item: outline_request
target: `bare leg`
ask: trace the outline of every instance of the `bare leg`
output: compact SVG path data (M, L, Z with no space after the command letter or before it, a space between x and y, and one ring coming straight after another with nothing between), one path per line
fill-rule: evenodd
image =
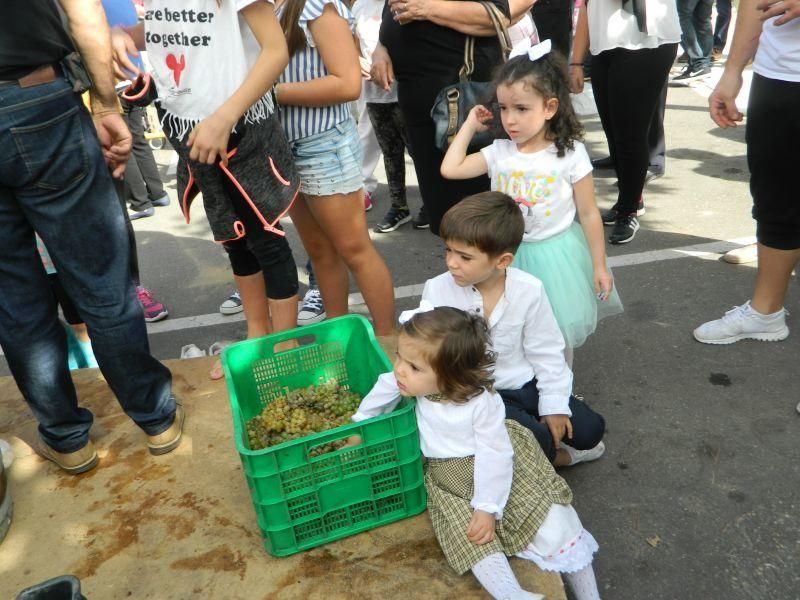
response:
M352 274L362 294L371 314L376 335L390 335L394 330L394 301L392 281L388 268L369 237L363 205L363 192L361 190L349 194L330 197L320 197L311 199L308 206L316 221Z
M792 250L779 250L758 244L758 269L755 288L751 302L752 308L763 315L775 313L782 308L790 280L792 271L800 261L800 249Z
M70 325L78 340L85 343L90 341L87 328L85 323L79 323Z
M319 289L322 297L328 317L340 316L348 313L348 306L349 278L346 265L338 255L335 248L324 231L320 227L309 208L305 196L300 196L295 202L290 212L293 223L297 229L311 260Z

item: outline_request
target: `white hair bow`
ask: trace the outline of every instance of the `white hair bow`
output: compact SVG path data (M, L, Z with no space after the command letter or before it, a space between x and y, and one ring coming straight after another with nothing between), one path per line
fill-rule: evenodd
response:
M514 46L509 55L509 59L519 56L527 55L530 61L535 61L549 53L551 50L551 40L545 40L538 44L532 46L529 38L524 38Z
M422 300L418 308L401 312L398 320L400 324L404 324L417 314L428 312L434 310L435 306L426 300Z

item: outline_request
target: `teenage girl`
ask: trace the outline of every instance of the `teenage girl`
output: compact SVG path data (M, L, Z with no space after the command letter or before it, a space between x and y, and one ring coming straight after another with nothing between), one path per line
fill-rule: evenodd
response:
M591 163L584 146L580 141L583 131L570 102L568 82L563 58L551 51L549 40L532 47L524 41L512 52L510 60L500 68L495 79L497 99L503 128L510 139L500 139L478 152L466 155L468 144L476 133L486 130L494 115L482 105L474 108L448 150L440 170L444 177L454 179L470 178L489 173L493 190L507 193L518 203L525 220L525 235L512 265L541 279L566 343L567 363L572 364L572 349L582 345L595 328L599 318L621 312L622 307L606 262L602 222L595 200Z
M490 340L487 326L482 317L449 307L403 312L393 373L382 374L372 391L365 397L352 420L358 421L391 411L402 396L416 396L416 412L422 452L426 458L424 478L428 499L428 509L435 534L450 566L461 575L470 569L489 594L496 599L531 599L543 596L522 590L509 565L508 555L532 561L544 570L562 572L578 600L599 599L592 563L598 544L583 527L571 503L572 493L564 480L557 475L528 429L513 421L506 421L502 399L492 388L493 353L488 351ZM360 443L359 437L349 443Z
M376 335L389 335L393 330L394 306L392 282L388 269L369 238L364 211L360 143L348 103L360 97L361 72L358 54L353 36L354 20L348 8L338 0L279 0L278 11L291 58L275 89L281 109L281 119L290 144L301 182L301 194L291 208L290 215L308 253L328 317L334 317L348 313L349 271L353 276L370 311Z
M139 72L127 55L146 48L158 97L156 101L164 132L179 155L178 188L181 205L188 222L190 201L200 191L214 238L227 249L246 318L248 338L293 328L296 322L298 279L292 252L277 220L298 192L299 180L293 168L291 154L275 111L272 87L288 62L288 50L272 3L255 0L145 0L144 23L124 30L116 27L111 33L118 65L133 73ZM218 363L211 373L212 379L223 376ZM128 76L118 68L118 76Z

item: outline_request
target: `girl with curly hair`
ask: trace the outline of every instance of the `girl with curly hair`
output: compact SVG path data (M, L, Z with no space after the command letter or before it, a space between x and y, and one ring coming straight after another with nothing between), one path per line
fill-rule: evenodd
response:
M550 40L531 47L529 43L514 49L509 61L499 68L495 78L497 100L503 129L510 139L498 139L479 152L467 155L467 149L472 137L490 126L494 115L484 106L475 107L450 146L441 167L442 176L453 179L474 177L481 173L489 173L493 190L504 192L514 198L523 213L525 224L523 240L512 265L541 279L566 344L566 358L571 367L573 348L580 346L595 329L598 319L621 312L622 307L606 262L602 222L595 200L591 163L581 139L583 131L571 104L565 61L559 54L550 51Z

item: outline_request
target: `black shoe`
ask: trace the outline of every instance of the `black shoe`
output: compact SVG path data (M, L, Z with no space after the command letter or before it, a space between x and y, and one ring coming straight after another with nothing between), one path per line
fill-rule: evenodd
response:
M424 205L420 210L416 218L412 221L412 225L414 229L428 229L430 226L429 219Z
M711 68L708 66L698 68L694 68L687 64L679 75L678 75L670 81L678 83L687 82L702 77L711 73Z
M602 158L596 159L591 160L592 167L595 169L602 170L614 169L615 165L613 160L610 156Z
M614 227L609 238L609 242L614 245L627 243L632 241L640 227L636 215L619 215L614 225Z
M392 206L379 224L375 226L374 231L377 233L386 233L394 231L404 224L412 220L408 209L398 209Z
M601 210L601 218L604 225L610 226L615 224L619 216L617 205L616 203L609 209ZM642 198L640 198L635 216L641 216L645 214L646 210Z

